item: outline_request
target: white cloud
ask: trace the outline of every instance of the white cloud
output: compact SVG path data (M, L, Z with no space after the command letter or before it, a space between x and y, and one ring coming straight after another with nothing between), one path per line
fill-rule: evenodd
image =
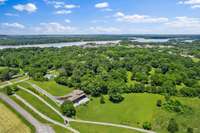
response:
M192 18L184 16L182 17L176 17L175 20L170 21L165 24L166 25L171 28L187 29L191 29L192 30L196 29L196 30L198 29L199 31L200 27L200 18Z
M92 33L99 34L116 34L120 32L120 29L113 27L101 27L97 26L95 27L91 27L89 28Z
M179 4L190 5L192 9L193 8L200 8L200 0L183 0L178 2Z
M60 15L61 15L71 14L73 12L70 10L59 10L55 12L55 14Z
M19 23L15 22L13 23L1 23L1 27L4 28L11 28L24 29L25 27L25 26Z
M35 32L35 33L44 34L62 34L73 33L76 29L76 28L69 26L63 25L59 23L55 22L52 22L48 23L40 23L40 26L37 27L33 29Z
M67 23L71 23L71 20L67 19L65 19L66 24Z
M117 18L117 21L127 22L134 23L160 23L167 22L168 20L168 18L162 17L153 17L146 15L140 15L136 14L132 15L127 15L121 12L118 12L113 16Z
M20 15L12 13L6 13L3 15L8 16L12 16L16 17Z
M67 4L63 6L65 7L64 8L68 9L79 8L81 7L78 5L71 4Z
M4 4L7 0L0 0L0 4Z
M97 3L95 6L95 8L100 8L98 9L107 8L109 7L109 3L107 2L103 2L101 3Z
M22 4L14 5L13 8L19 11L26 11L30 13L35 12L37 9L36 5L32 3L29 3L25 4L24 5Z

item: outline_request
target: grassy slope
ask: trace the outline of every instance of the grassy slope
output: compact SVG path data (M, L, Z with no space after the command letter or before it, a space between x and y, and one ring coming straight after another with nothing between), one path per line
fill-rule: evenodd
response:
M37 109L39 111L45 115L49 116L50 118L59 122L63 123L63 119L58 115L50 108L42 102L37 98L34 96L22 90L21 90L17 92L17 94L27 101L27 102Z
M142 123L145 121L148 121L152 123L153 127L153 129L159 132L164 133L166 132L166 128L168 124L169 119L174 117L177 121L180 127L180 133L186 132L185 131L188 126L195 128L195 133L199 133L197 132L200 131L199 122L200 124L200 99L190 98L178 98L182 103L187 104L191 107L193 108L194 112L191 114L185 114L179 115L175 113L171 113L164 110L156 107L156 103L157 99L161 99L164 98L159 95L149 94L127 94L125 99L122 103L116 104L109 102L107 96L106 99L106 103L104 104L100 104L99 102L99 98L93 98L93 99L88 105L79 107L77 113L77 117L81 119L90 120L100 121L111 122L130 125L135 126L142 127Z
M12 96L11 98L22 107L26 110L34 117L39 121L44 124L48 124L50 126L54 129L56 133L70 133L70 130L69 132L66 128L65 130L64 128L50 123L44 119L42 118L37 114L30 109L20 101L14 97Z
M162 97L158 95L140 94L127 94L123 96L125 96L125 100L122 102L118 104L114 104L109 101L107 96L105 99L106 99L106 104L100 104L99 99L100 98L93 98L93 102L92 100L88 105L79 107L77 113L77 117L80 118L84 119L91 120L101 121L118 123L136 126L138 125L138 127L142 123L146 121L150 121L151 120L153 116L153 112L155 112L156 108L155 104L156 104L157 99L159 99Z
M71 126L82 133L139 133L139 132L127 129L119 128L114 127L104 126L89 124L85 124L73 122L69 123L71 124Z
M62 96L67 94L71 92L72 90L73 89L62 85L57 84L56 82L51 80L52 81L46 81L42 82L30 80L33 84L34 83L44 89L51 94L55 96Z
M9 106L5 104L1 101L0 102L0 131L2 133L14 133L12 132L19 133L29 133L34 132L34 127L32 126L23 118L16 112L9 107Z
M52 106L56 109L60 111L60 108L58 104L57 104L49 98L46 96L39 93L38 94L36 90L35 92L35 89L29 84L25 82L22 82L17 84L19 85L27 89L28 89L38 95L42 98Z

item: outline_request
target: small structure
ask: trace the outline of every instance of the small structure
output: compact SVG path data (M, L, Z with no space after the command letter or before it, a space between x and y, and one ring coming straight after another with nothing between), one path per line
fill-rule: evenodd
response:
M81 105L79 104L83 104L89 101L89 99L85 93L81 90L75 90L71 92L71 93L64 96L58 97L56 98L60 101L63 102L67 100L73 102L75 107Z

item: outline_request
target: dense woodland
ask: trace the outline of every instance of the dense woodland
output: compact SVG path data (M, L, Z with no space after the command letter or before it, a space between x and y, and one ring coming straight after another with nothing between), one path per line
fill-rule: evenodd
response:
M84 90L87 94L91 94L93 96L100 96L103 94L109 94L112 101L118 102L124 99L121 94L126 93L144 93L142 92L165 94L172 96L176 95L179 96L193 97L200 96L200 62L195 62L189 57L180 56L175 48L167 49L163 48L161 51L159 48L130 48L126 46L104 47L90 48L74 47L56 48L33 48L11 49L5 49L0 51L0 66L4 66L8 67L21 69L29 74L34 80L38 80L40 81L45 80L44 75L50 70L57 70L61 74L54 80L58 83L69 87L78 88ZM177 52L176 54L169 54L169 50L172 51ZM199 54L200 52L197 48L196 52ZM0 72L1 74L6 72Z

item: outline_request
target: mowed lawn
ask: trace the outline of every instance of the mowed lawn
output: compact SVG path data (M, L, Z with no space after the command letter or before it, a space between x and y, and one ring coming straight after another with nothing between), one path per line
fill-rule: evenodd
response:
M51 94L55 96L62 96L67 94L71 92L73 89L62 85L57 84L54 80L48 81L42 81L44 82L30 80L30 82L31 82L37 85Z
M6 106L0 101L0 133L31 133L31 129L18 117L20 116L18 116Z
M167 126L170 119L172 118L176 119L180 129L178 133L182 133L186 132L187 128L190 127L194 128L194 133L199 133L200 131L200 125L199 127L200 119L200 99L198 98L190 98L174 97L172 98L177 99L180 101L185 105L187 105L192 108L193 112L192 113L180 114L169 112L163 109L156 106L156 101L159 99L165 99L160 95L143 93L143 94L137 93L139 94L128 94L124 95L125 99L124 101L118 104L111 103L108 99L108 97L105 97L106 104L100 104L100 102L99 98L92 98L92 99L87 105L83 105L77 108L77 119L89 120L94 121L109 122L122 124L139 127L142 128L142 124L147 121L151 122L153 130L158 132L159 133L167 133Z
M31 94L29 94L29 93L22 90L20 90L17 92L17 96L18 95L21 97L30 104L38 110L38 111L52 119L61 123L65 122L64 121L55 111L50 108L44 103L41 101L36 97Z
M83 119L86 120L91 120L105 122L110 122L123 124L135 126L141 126L142 123L147 121L151 121L154 113L155 112L157 108L156 106L156 102L158 99L162 99L163 98L159 95L139 94L126 94L125 96L124 94L125 100L119 104L115 104L109 101L107 96L106 98L105 96L106 102L105 104L100 104L100 102L99 98L92 98L92 102L91 100L88 105L85 105L78 107L77 112L77 118Z
M81 133L141 133L133 130L132 130L121 128L108 126L104 126L91 124L86 124L74 122L70 122L70 126L75 129L79 131Z

